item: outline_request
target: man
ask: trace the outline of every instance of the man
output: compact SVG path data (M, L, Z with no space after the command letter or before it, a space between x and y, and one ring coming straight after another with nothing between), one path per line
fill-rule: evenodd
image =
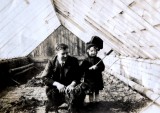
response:
M74 57L68 55L69 52L68 47L67 45L62 43L63 44L59 44L56 48L56 53L57 55L55 57L48 61L47 65L46 65L45 69L42 74L44 83L47 85L46 91L47 99L48 97L48 102L46 106L46 111L47 113L52 106L53 106L56 112L58 112L58 106L65 102L65 92L69 92L73 91L74 87L80 82L79 67L78 60Z

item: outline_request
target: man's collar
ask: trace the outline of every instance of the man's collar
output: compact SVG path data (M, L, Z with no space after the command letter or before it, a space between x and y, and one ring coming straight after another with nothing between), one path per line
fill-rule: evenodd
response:
M60 60L57 56L57 59L60 65L61 64L62 65L63 63L64 65L66 61L64 61Z

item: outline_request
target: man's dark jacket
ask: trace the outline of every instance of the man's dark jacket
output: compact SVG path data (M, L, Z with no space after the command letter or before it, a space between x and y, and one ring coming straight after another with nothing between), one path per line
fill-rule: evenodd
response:
M43 78L44 81L47 86L52 86L53 82L56 81L66 86L70 84L73 80L74 81L77 83L79 83L81 77L80 76L79 70L79 66L77 58L70 56L69 55L64 65L64 74L62 75L64 75L62 78L61 71L61 66L58 61L57 58L57 56L48 61L47 65L46 66L44 72L45 70L45 76Z

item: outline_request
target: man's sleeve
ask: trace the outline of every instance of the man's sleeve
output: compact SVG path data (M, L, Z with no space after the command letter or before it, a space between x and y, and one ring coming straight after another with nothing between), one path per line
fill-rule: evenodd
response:
M81 79L80 68L78 61L78 59L75 59L74 63L73 61L74 65L74 79L77 84L79 84Z
M42 74L42 79L44 83L48 86L52 85L53 84L52 75L51 69L52 65L50 60L49 59L47 64L48 65L46 65L44 70Z
M84 81L85 72L89 70L89 68L87 68L87 62L84 58L82 62L80 65L80 72L79 73L82 81Z

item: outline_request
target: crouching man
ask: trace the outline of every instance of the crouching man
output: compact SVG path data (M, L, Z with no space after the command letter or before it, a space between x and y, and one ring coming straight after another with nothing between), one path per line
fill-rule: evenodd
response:
M62 43L62 44L57 45L56 50L56 56L50 60L48 62L42 74L43 80L46 85L47 85L46 92L46 93L48 100L46 107L46 112L48 112L52 106L53 108L54 106L55 112L58 112L58 107L65 102L66 92L72 92L76 85L79 84L80 79L79 68L78 60L76 58L69 55L68 54L69 50L67 45Z

